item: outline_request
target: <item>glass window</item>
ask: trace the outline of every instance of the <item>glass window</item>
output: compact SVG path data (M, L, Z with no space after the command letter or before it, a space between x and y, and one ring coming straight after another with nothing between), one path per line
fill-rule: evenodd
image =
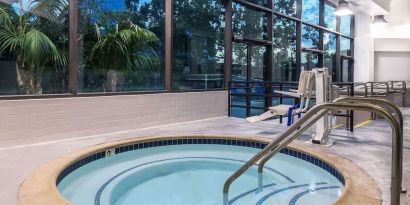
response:
M201 0L197 1L191 0L175 0L174 6L173 63L173 88L177 90L208 89L222 88L224 81L224 32L225 28L224 17L224 7L220 0Z
M237 43L233 43L232 46L233 46L232 51L233 49L232 56L232 81L247 81L247 45L245 44Z
M266 47L264 46L251 46L251 51L252 55L251 62L251 81L263 81L265 77L265 74L267 70L267 58Z
M263 111L265 104L265 97L263 96L251 96L250 102L250 106L253 108L262 108ZM261 114L260 112L259 114L255 114L257 115ZM264 94L262 93L257 93L260 94ZM251 114L251 116L255 116L253 115ZM257 87L256 89L258 89ZM252 114L252 111L251 112Z
M320 44L319 38L320 40L319 30L315 28L310 26L302 25L302 46L303 48L316 49L321 50L319 47L319 42Z
M231 115L232 117L245 118L247 117L246 112L246 108L236 107L231 107Z
M296 22L287 19L282 17L276 17L274 20L274 51L273 49L274 57L274 67L272 80L276 81L296 81Z
M312 70L313 68L317 68L319 67L318 54L309 52L303 52L301 58L302 71L303 70Z
M342 35L349 36L351 36L351 18L353 17L349 16L342 16L341 19L340 31Z
M336 61L336 35L331 33L324 33L324 57L324 67L328 68L332 76L335 77ZM337 80L335 79L333 78L333 80Z
M341 37L341 49L340 51L341 55L351 56L351 40L349 38Z
M30 1L23 1L20 5L18 1L0 1L9 3L0 3L0 9L5 12L1 14L0 20L1 24L0 29L0 95L31 95L46 94L67 93L68 87L68 2L62 2L57 9L55 6L56 2L51 0L34 2ZM21 42L21 46L16 46L12 42L20 41L23 37L25 40Z
M325 3L324 12L324 19L325 27L331 30L336 30L336 15L334 14L335 10L335 8L334 7L330 5Z
M341 77L342 82L352 82L352 61L348 59L342 58L341 63Z
M231 98L231 105L244 106L246 106L246 97L242 95L232 95ZM233 88L230 90L235 91L240 89L242 88ZM234 94L238 94L236 93L231 93Z
M260 39L267 40L267 21L266 14L263 12L256 11L241 5L237 3L233 3L233 13L232 22L233 32L236 36L240 38L245 37L253 39Z
M130 1L125 1L111 0L99 1L79 0L79 53L78 86L79 92L114 92L129 91L152 90L160 90L164 89L163 75L164 43L164 31L165 27L164 8L164 0Z
M251 110L250 108L250 116L253 116L260 115L265 112L266 112L265 109L252 108ZM260 102L260 103L262 106L263 108L264 104L261 104L264 102Z
M295 0L274 0L274 10L281 13L291 16L295 17L296 16L297 8L296 10L297 1Z
M318 25L319 23L319 10L320 12L319 5L319 0L302 0L302 20L306 22Z
M266 7L270 6L269 5L269 0L246 0L246 1L256 4Z

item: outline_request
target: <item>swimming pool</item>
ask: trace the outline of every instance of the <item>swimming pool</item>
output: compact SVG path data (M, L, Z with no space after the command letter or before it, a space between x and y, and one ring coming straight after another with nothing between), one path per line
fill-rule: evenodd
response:
M223 184L227 178L249 159L264 147L266 143L248 140L223 139L211 138L183 138L154 141L150 141L134 143L107 149L82 158L64 169L57 178L57 186L62 195L73 204L116 205L134 204L155 205L213 205L222 204L222 190ZM315 157L303 152L291 149L285 149L266 164L263 176L263 187L258 187L258 178L256 165L242 176L232 185L229 195L229 204L242 205L261 205L265 204L284 205L325 205L334 203L341 194L345 183L343 176L331 165Z

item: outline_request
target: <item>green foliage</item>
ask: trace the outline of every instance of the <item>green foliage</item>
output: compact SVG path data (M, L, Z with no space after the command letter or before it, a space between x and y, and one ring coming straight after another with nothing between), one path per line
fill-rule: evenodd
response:
M150 31L149 31L131 23L119 29L120 25L117 24L114 32L103 35L98 25L96 25L96 33L98 41L94 45L91 50L90 59L93 65L100 69L107 70L113 70L124 71L136 69L152 70L158 68L159 62L159 58L153 46L159 41L156 35Z
M57 65L62 66L62 67L67 65L67 60L65 55L59 51L52 41L43 33L35 29L29 29L29 31L22 36L20 54L28 65L32 65L38 67L42 65L45 65L50 62Z
M69 11L69 1L67 0L31 0L30 4L31 10L31 12L48 19L52 19L59 22L63 22L66 18L67 15Z
M80 11L79 30L81 30L81 37L83 41L84 54L87 68L92 69L100 70L104 73L108 70L123 71L125 72L133 70L157 70L160 66L160 59L156 51L158 46L159 39L154 33L137 25L144 25L145 21L139 22L135 17L139 12L134 11L135 8L124 11L107 11L101 7L103 4L97 0L82 0L79 4ZM131 4L137 6L137 2L125 1L129 8ZM145 14L144 17L152 16L152 14Z
M16 56L16 68L18 73L24 71L30 74L29 75L26 80L26 82L22 82L21 76L18 78L20 87L25 87L31 91L24 90L23 93L32 94L33 89L27 87L33 87L35 91L40 84L42 74L46 67L63 68L67 67L68 61L67 52L63 49L59 49L52 39L50 39L48 35L38 29L37 28L38 24L43 18L33 14L32 10L39 11L45 6L44 3L38 4L30 8L30 11L23 11L21 0L18 15L11 6L6 6L0 3L0 50L6 51ZM51 26L56 25L49 22L47 25ZM43 30L55 30L50 27ZM49 3L55 1L49 1L41 0ZM37 2L37 0L33 0L33 2ZM41 6L41 8L36 7L37 6ZM27 85L28 83L32 85Z

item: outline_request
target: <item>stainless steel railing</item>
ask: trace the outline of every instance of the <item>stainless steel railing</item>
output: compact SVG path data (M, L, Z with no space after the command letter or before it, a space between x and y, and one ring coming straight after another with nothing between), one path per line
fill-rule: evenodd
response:
M400 93L405 94L407 90L407 85L405 81L382 81L378 82L376 81L371 81L369 82L361 83L355 82L357 83L352 83L353 86L355 91L354 90L355 95L361 95L364 97L385 97L393 93ZM345 87L341 89L341 93L344 94L349 94L349 87Z
M400 127L400 134L402 137L404 133L404 129L403 127L404 119L402 113L398 107L392 102L386 99L380 98L374 98L354 97L341 97L337 99L332 102L345 102L358 103L356 102L363 103L371 103L376 104L380 106L387 107L392 111L393 111L393 115L397 117L397 122L399 123ZM263 171L263 168L267 161L272 158L274 154L269 154L260 160L258 167L259 177L259 184L262 184L262 180L261 175ZM399 176L401 180L402 178L402 174L403 160L399 160L400 165L399 172L400 170ZM401 185L401 192L405 193L407 192L405 188ZM400 156L404 155L401 153L403 152L402 147L399 151L401 152ZM402 139L401 144L403 144L403 136Z
M400 124L395 120L394 116L381 107L376 105L360 103L356 104L346 103L335 102L331 103L327 103L316 105L277 138L258 153L247 162L226 180L223 189L223 199L224 205L229 205L229 195L228 195L230 186L234 181L251 167L257 163L258 161L267 156L272 157L282 149L294 140L302 133L311 126L318 120L325 115L331 110L336 109L357 110L368 111L377 113L387 119L393 131L392 167L391 186L391 205L400 205L401 168L402 154L402 138Z

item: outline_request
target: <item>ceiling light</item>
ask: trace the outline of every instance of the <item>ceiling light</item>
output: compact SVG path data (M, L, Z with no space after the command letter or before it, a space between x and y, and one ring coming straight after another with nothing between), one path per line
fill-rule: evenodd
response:
M342 16L353 15L353 11L352 10L349 6L349 3L345 0L339 0L339 2L338 6L335 11L335 15L340 16Z
M388 22L384 17L384 15L376 15L375 17L374 15L373 24L387 24Z

